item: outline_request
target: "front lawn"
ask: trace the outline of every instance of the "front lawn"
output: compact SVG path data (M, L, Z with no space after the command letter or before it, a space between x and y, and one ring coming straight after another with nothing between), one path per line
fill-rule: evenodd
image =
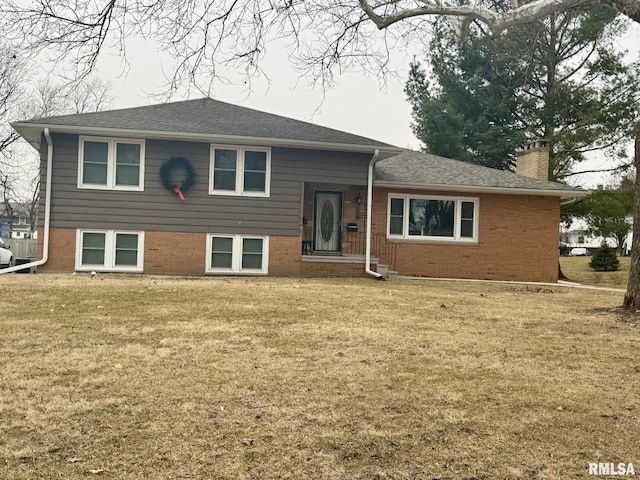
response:
M628 279L630 264L630 257L619 256L620 266L618 271L612 272L599 272L595 271L588 266L592 256L560 257L560 258L560 263L563 273L569 280L586 285L593 285L626 289Z
M620 293L534 286L426 281L251 279L193 279L39 274L0 276L0 479L430 479L551 479L588 478L589 462L633 462L640 471L640 329L636 323L620 320L613 309L623 301Z

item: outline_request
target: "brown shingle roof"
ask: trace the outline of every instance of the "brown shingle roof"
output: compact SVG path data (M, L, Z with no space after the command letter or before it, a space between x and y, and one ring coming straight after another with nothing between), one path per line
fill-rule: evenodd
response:
M223 137L244 137L260 139L279 139L291 142L295 141L334 144L354 145L365 147L389 149L399 151L396 147L368 138L302 121L260 111L207 98L201 99L107 111L49 117L14 123L14 127L18 130L31 126L74 127L137 132L143 131L154 132L165 132L169 134L192 134L213 135Z
M375 184L403 185L433 189L470 191L515 190L526 191L534 194L538 191L547 195L557 192L559 196L567 197L584 195L588 192L562 184L518 175L512 172L504 171L421 152L407 150L399 154L383 160L377 163L375 169Z

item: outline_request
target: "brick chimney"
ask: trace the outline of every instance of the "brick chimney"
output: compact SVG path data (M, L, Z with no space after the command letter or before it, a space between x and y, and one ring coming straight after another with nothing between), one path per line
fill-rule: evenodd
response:
M548 143L543 140L537 140L525 145L522 149L516 152L517 161L516 164L516 173L520 175L544 180L548 180L549 160L549 150Z

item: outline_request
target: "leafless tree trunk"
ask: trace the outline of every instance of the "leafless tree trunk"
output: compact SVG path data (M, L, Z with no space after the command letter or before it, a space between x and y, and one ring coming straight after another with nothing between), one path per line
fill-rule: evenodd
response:
M640 175L637 173L640 172L640 122L636 129L634 158L634 162L636 171L635 180L635 193L633 215L634 222L633 225L633 234L631 250L630 269L626 294L624 300L623 307L627 310L634 313L640 311Z
M38 177L34 183L33 193L28 206L28 212L30 228L30 232L35 232L37 228L37 224L39 211L40 195L40 181Z
M15 198L13 186L13 183L9 175L5 173L0 173L0 199L2 203L4 214L3 216L8 220L9 230L13 230L13 226L15 221L15 213L14 209L15 203Z

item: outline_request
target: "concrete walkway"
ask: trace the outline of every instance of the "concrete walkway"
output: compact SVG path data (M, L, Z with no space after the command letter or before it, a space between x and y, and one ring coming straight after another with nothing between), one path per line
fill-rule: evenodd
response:
M438 281L455 282L478 283L503 284L510 285L527 285L553 287L558 287L577 288L591 290L608 291L612 292L625 293L627 289L610 287L603 287L588 285L583 285L578 283L565 281L558 281L557 283L543 282L529 282L511 281L489 280L465 279L445 278L423 277L399 276L396 279L405 280Z

